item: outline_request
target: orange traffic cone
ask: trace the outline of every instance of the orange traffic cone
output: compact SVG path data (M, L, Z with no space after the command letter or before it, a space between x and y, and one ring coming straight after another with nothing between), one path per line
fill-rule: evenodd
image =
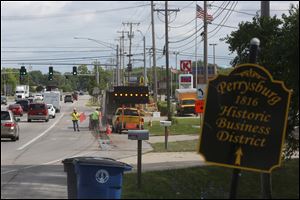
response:
M111 125L107 124L106 129L106 134L111 134L112 131L110 126Z

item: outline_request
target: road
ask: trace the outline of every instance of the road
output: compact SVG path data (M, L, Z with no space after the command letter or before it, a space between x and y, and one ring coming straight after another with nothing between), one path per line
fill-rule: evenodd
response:
M20 127L20 137L19 141L13 142L6 139L1 139L1 199L12 198L24 199L67 198L67 183L66 174L63 169L63 165L61 161L66 158L77 156L91 156L108 157L116 159L120 159L133 156L137 154L137 142L132 140L128 140L126 134L119 135L114 133L111 138L111 143L105 151L99 147L99 142L91 133L88 129L88 118L82 123L80 123L80 132L74 132L73 129L70 114L75 106L79 112L83 112L87 115L93 110L85 106L89 96L79 96L79 101L72 103L62 103L62 109L60 113L57 113L56 118L52 119L47 122L36 121L29 123L25 114L19 123ZM143 152L152 149L148 143L143 143Z

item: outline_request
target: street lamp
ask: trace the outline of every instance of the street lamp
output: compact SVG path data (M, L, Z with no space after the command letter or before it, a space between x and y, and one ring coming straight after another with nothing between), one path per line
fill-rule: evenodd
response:
M74 37L74 39L84 39L88 40L93 41L99 44L107 47L117 51L117 57L118 55L118 46L117 44L117 48L114 48L111 43L109 43L98 40L92 38L84 37ZM96 79L98 85L99 83L99 77L98 66L96 66ZM116 65L117 67L117 72L119 75L118 63L118 61ZM117 83L118 85L119 81L119 76L117 75L118 78Z
M143 58L144 62L144 85L147 86L147 78L146 63L146 47L145 36L140 30L136 30L142 35L143 39L144 54L143 52L144 55L144 60Z

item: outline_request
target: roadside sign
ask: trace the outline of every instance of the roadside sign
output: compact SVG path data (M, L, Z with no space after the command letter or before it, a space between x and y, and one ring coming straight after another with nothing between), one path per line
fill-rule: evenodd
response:
M205 98L205 93L207 84L198 84L197 87L197 95L198 99L202 100L203 99Z
M195 113L203 113L204 111L204 100L196 100L195 105Z
M115 101L121 104L144 104L149 103L149 94L148 87L146 86L116 86L115 88L114 86L113 98Z
M285 87L283 82L279 81L275 81L269 72L261 66L254 64L242 64L233 70L228 76L220 75L216 78L209 81L203 124L200 137L198 152L204 156L206 161L212 164L233 168L269 173L276 167L281 166L281 156L284 143L291 92Z
M180 60L180 70L184 72L191 72L192 70L192 64L191 60Z
M179 89L188 89L193 88L193 75L191 74L180 74L179 77Z

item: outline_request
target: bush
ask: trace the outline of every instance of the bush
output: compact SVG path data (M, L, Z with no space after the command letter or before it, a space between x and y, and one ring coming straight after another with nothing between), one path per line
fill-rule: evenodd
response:
M159 101L157 104L159 112L161 113L161 116L167 116L167 102L165 101ZM171 116L173 116L175 111L175 107L171 102L170 106Z

